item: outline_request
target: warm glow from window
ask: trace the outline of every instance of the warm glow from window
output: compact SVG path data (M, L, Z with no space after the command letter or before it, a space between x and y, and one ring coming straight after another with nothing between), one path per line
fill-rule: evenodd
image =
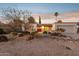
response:
M44 26L42 26L42 29L44 29Z

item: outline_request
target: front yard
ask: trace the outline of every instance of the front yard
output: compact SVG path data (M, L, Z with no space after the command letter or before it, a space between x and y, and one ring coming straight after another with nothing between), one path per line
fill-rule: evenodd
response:
M63 40L64 38L61 39L61 37L57 37L57 38L53 36L52 37L48 36L44 36L36 37L34 39L27 41L26 38L27 40L27 35L24 36L15 38L14 40L11 40L7 42L0 42L0 55L4 55L19 56L58 56L62 55L60 56L66 55L64 56L69 55L79 55L79 41L65 40Z

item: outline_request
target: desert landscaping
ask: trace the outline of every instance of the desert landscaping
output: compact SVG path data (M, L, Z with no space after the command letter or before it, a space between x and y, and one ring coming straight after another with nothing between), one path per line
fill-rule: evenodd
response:
M11 33L12 34L4 35L10 40L6 42L0 42L0 55L3 56L74 56L72 55L77 56L79 55L79 40L77 39L78 40L74 40L72 37L63 35L59 35L51 34L53 35L47 34L43 34L37 35L39 34L35 35L34 36L34 37L29 40L30 35L25 35L18 37L18 35L14 35Z
M41 3L33 4L29 3L29 4L24 3L24 4L19 3L18 5L18 3L10 4L6 4L2 3L1 5L0 3L0 56L79 56L79 13L75 11L79 10L79 9L76 9L79 7L76 8L76 6L79 6L75 4L61 4L55 5L51 3L49 4L50 3L42 4L44 3L40 4ZM70 12L73 10L74 12ZM75 8L73 7L74 6L75 6ZM69 8L69 12L68 10ZM9 7L10 6L12 7ZM55 9L57 10L54 10Z

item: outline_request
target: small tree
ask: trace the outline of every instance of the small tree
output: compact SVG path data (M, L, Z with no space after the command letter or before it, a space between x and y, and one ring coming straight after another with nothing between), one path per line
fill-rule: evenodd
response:
M39 15L39 24L41 24L41 17Z
M29 23L35 23L35 20L31 15L28 19Z
M57 18L59 14L58 12L55 12L54 15L56 18L56 23L58 21ZM57 29L58 29L58 28L57 27Z

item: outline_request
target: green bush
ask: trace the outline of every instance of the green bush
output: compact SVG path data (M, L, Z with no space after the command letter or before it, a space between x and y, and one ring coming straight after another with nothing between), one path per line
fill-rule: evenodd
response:
M61 28L59 28L55 31L64 32L65 32L65 29Z
M44 31L43 34L47 34L47 31Z
M1 28L0 29L0 34L5 34L4 30Z

